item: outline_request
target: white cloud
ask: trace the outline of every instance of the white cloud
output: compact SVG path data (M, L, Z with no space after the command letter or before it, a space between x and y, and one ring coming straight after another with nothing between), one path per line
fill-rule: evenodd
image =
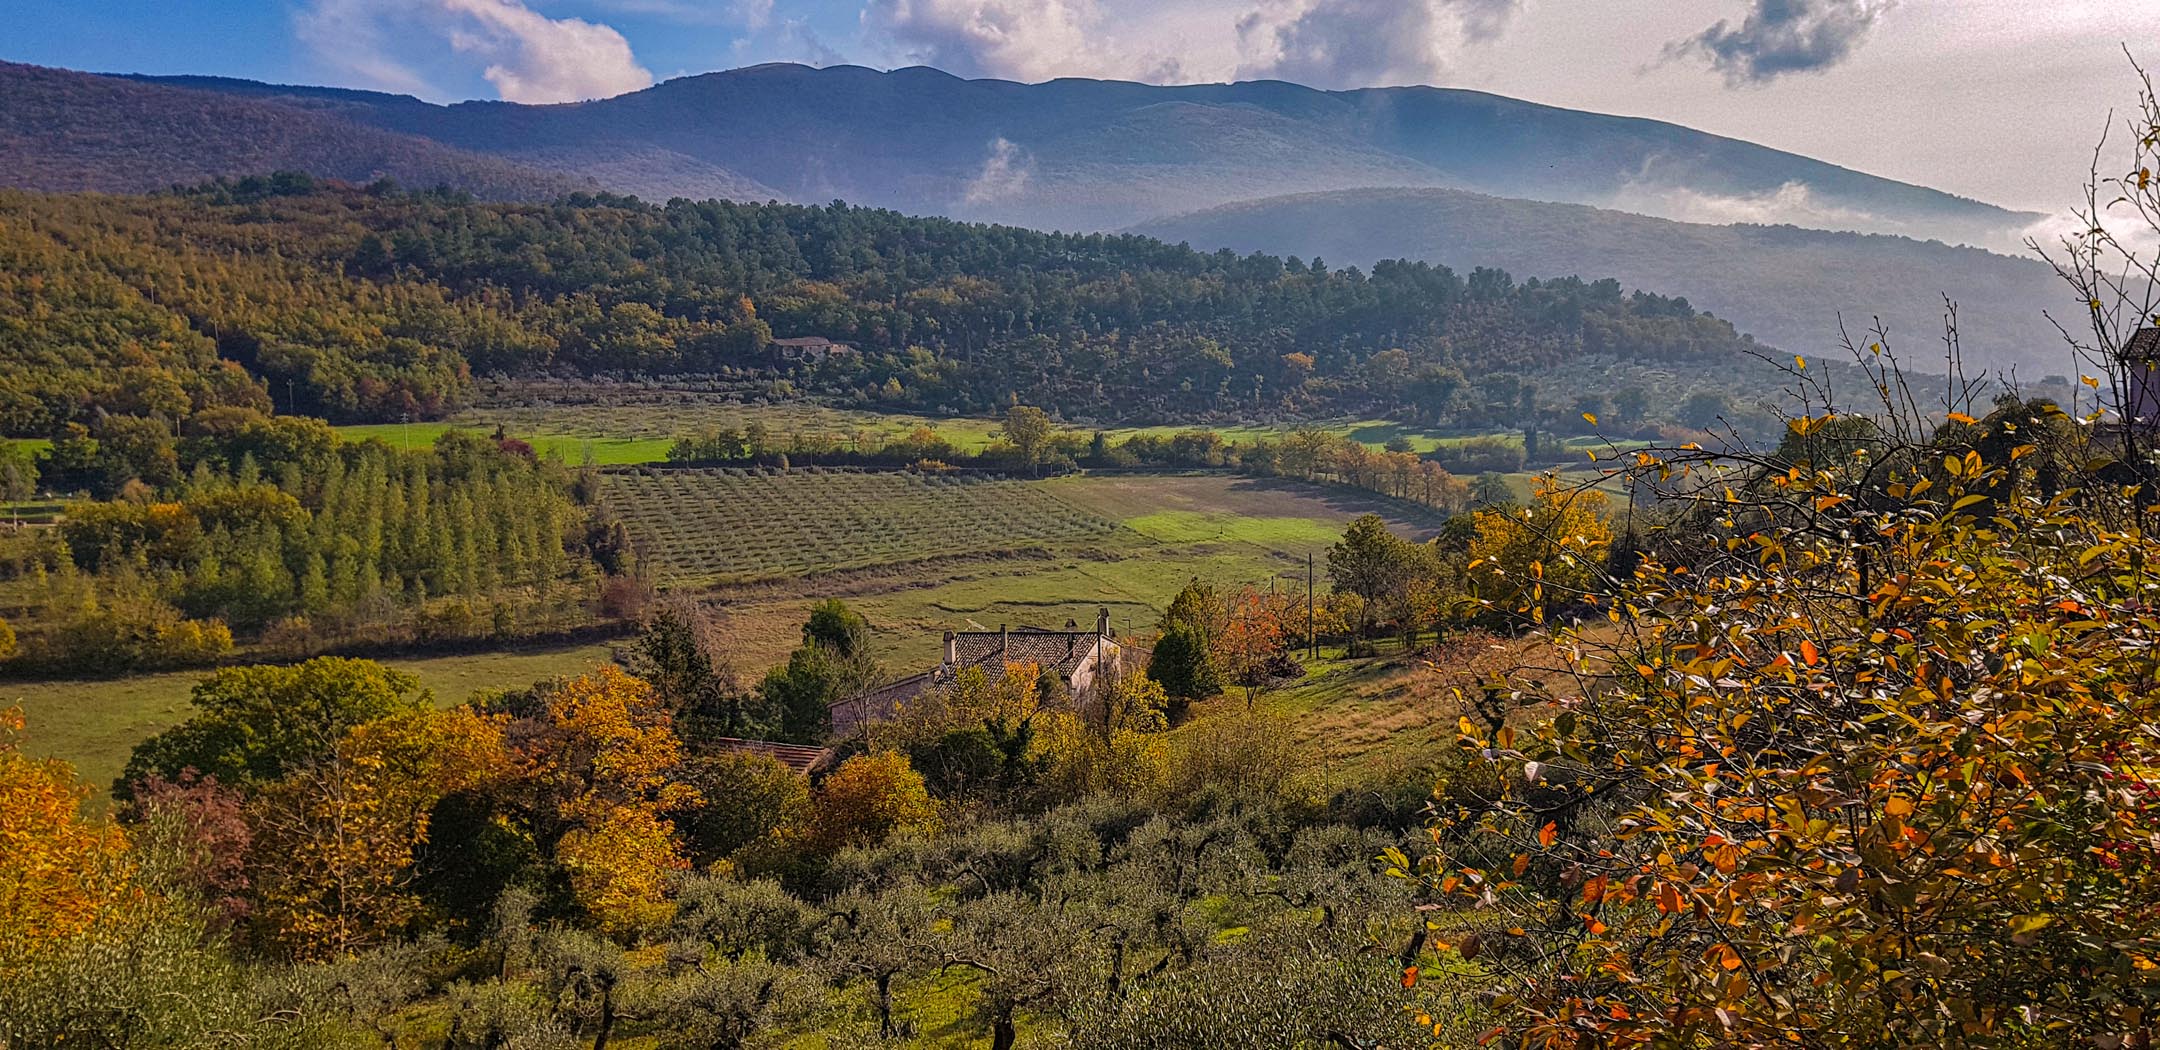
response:
M415 67L442 64L444 44L458 61L482 63L481 74L504 100L527 103L552 103L607 97L652 86L653 78L638 62L626 38L611 27L574 18L551 18L532 10L520 0L317 0L296 16L300 38L326 60L380 88L431 95L430 80Z
M1240 45L1246 56L1237 76L1278 78L1318 87L1335 88L1437 83L1444 78L1455 55L1465 46L1490 42L1502 34L1520 7L1518 0L1279 0L1248 12L1236 22Z
M1099 77L1161 83L1277 76L1326 88L1437 81L1461 48L1498 38L1521 5L1521 0L865 0L860 21L869 41L889 47L898 61L930 65L961 76L1038 81L1064 76Z
M869 0L861 16L866 29L889 35L908 59L964 77L998 77L1041 81L1075 72L1094 72L1100 57L1092 51L1103 16L1096 0Z
M1626 185L1604 203L1606 207L1687 222L1723 225L1735 224L1790 225L1832 230L1911 233L1871 213L1818 200L1808 184L1797 181L1788 182L1774 190L1754 194L1722 195L1639 179Z
M1687 39L1667 45L1666 60L1700 55L1733 86L1765 83L1791 73L1822 72L1847 60L1866 38L1878 17L1890 8L1895 0L1754 0L1746 17L1738 28L1724 20Z
M982 169L966 188L963 199L967 205L982 205L1016 197L1024 191L1033 172L1033 160L1020 146L1000 136L992 142Z

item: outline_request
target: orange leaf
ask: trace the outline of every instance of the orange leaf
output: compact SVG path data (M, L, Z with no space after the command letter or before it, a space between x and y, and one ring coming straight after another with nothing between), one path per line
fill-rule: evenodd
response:
M1818 648L1810 641L1804 639L1800 644L1800 651L1803 661L1810 667L1818 666L1820 660Z
M1414 965L1404 969L1401 980L1401 984L1404 989L1414 988L1417 983L1420 971L1418 967Z
M1552 847L1557 839L1557 830L1555 822L1548 822L1538 833L1538 840L1541 846L1548 848Z

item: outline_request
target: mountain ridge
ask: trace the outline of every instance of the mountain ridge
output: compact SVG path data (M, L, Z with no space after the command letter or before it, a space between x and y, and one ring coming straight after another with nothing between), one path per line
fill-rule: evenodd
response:
M1136 224L1130 232L1209 249L1285 251L1345 266L1406 257L1454 267L1492 266L1518 273L1576 273L1614 276L1629 286L1683 297L1774 346L1799 354L1820 354L1837 346L1840 318L1855 336L1880 317L1906 351L1936 345L1942 333L1943 295L1959 303L1961 339L1969 361L1990 367L2035 366L2063 371L2060 336L2042 311L2073 303L2051 270L2040 263L1974 248L1888 235L1815 230L1787 225L1687 223L1573 204L1531 201L1439 188L1394 188L1305 194L1242 202Z
M291 170L362 183L385 177L416 186L444 185L497 200L541 200L597 186L589 179L534 168L332 114L236 96L232 93L149 84L136 80L12 63L0 64L0 184L46 191L144 192L221 177Z
M540 156L551 169L574 172L625 151L684 158L681 186L664 169L647 172L644 195L675 196L710 185L714 170L787 199L808 202L839 197L908 211L1045 228L1113 229L1158 216L1232 202L1253 185L1279 193L1403 185L1413 170L1430 169L1414 183L1609 207L1626 196L1652 211L1665 196L1757 200L1799 185L1825 217L1861 229L1990 244L2037 216L1654 118L1599 114L1462 88L1406 87L1326 91L1277 80L1168 86L1068 77L1039 83L963 78L922 65L891 70L770 63L682 77L610 99L542 106L480 100L441 105L387 93L197 77L135 77L138 82L241 95L297 108L334 107L348 119L525 164ZM1142 108L1164 102L1186 103L1207 116L1217 135L1189 141L1167 130L1127 139L1138 157L1109 169L1065 147L1120 127ZM1267 113L1290 158L1212 153L1194 144L1248 132ZM1033 177L1004 198L987 199L969 190L1003 156ZM1134 200L1133 186L1168 195L1167 201Z

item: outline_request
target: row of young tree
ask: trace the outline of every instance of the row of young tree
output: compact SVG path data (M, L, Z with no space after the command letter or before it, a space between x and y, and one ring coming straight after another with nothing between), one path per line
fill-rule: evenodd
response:
M322 186L294 177L275 192L237 197L218 187L141 198L8 193L0 203L0 342L0 433L39 437L105 410L169 418L226 405L376 422L444 414L470 395L470 372L769 373L785 364L768 351L773 333L826 336L856 348L795 369L809 388L900 408L971 415L1025 399L1075 417L1160 420L1213 416L1414 414L1424 420L1525 426L1514 391L1471 382L1489 374L1533 375L1597 360L1671 371L1742 362L1753 343L1683 301L1624 291L1616 280L1523 281L1489 269L1462 275L1423 263L1385 262L1368 272L1264 255L1207 254L1134 236L1064 235L907 217L878 209L676 201L660 207L624 198L580 196L545 206L476 203L451 196Z
M199 415L177 440L157 427L154 440L120 441L122 416L56 445L31 468L62 485L81 479L114 498L67 502L57 527L16 530L0 540L0 574L21 639L18 670L99 672L205 662L232 648L234 635L302 649L387 631L416 640L515 635L574 626L589 619L583 606L616 553L580 501L580 480L560 465L540 461L519 443L448 433L431 448L400 451L379 442L343 443L320 421L238 412Z

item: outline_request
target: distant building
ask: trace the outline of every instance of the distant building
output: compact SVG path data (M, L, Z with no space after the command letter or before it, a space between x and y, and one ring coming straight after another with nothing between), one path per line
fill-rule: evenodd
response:
M1076 705L1090 696L1105 668L1113 667L1123 648L1111 638L1108 608L1102 608L1094 631L1079 630L1071 621L1063 631L1025 627L992 631L945 632L942 662L935 668L879 687L831 705L832 730L836 738L850 737L867 725L890 719L907 701L952 684L964 669L977 666L995 677L1009 664L1035 664L1043 673L1062 680Z
M709 750L743 754L757 754L773 758L794 772L807 777L825 773L832 764L835 754L831 748L805 746L746 739L723 738L708 743Z
M835 342L822 336L773 339L770 345L774 354L783 362L814 362L854 352L854 348L847 344Z
M2139 329L2122 348L2119 354L2125 388L2120 392L2123 421L2136 432L2149 435L2160 431L2160 327L2148 327Z

